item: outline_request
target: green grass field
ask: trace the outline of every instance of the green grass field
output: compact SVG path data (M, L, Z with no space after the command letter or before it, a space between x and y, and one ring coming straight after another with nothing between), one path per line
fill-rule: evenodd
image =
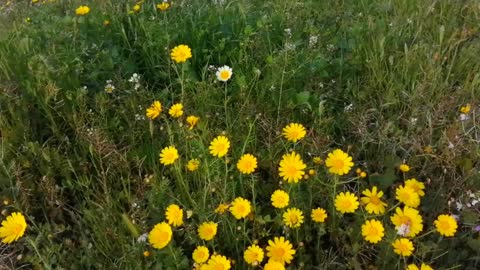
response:
M381 270L480 269L480 60L480 3L475 0L303 0L177 0L158 8L161 0L130 1L124 0L81 1L73 0L0 0L0 199L0 269L189 269L212 270L245 269L376 269ZM178 44L191 47L191 57L180 63L170 53ZM290 197L286 207L275 207L271 195L280 189ZM218 136L227 137L230 148L212 150L212 141ZM226 64L234 73L226 82L218 80L216 72ZM163 106L158 118L146 113L155 100ZM354 163L331 157L335 149L341 149ZM175 103L183 104L183 114L175 118L169 111ZM285 135L285 126L297 122L305 128ZM216 231L197 232L206 221L216 225ZM317 208L325 209L326 220L310 214ZM374 199L364 193L375 188L384 192ZM15 212L23 214L26 224L12 221ZM163 150L170 145L176 148L178 157ZM239 162L247 154L252 154L257 161ZM367 224L374 219L381 228L368 229ZM286 157L295 151L301 160L291 161ZM193 159L200 161L197 169L186 165ZM399 212L416 211L418 219ZM193 127L187 116L200 117ZM276 244L281 236L291 247ZM400 164L408 164L410 171L400 171ZM181 208L166 213L173 203ZM202 245L209 255L197 252ZM80 14L79 6L90 7ZM351 198L341 201L347 191ZM372 204L381 210L372 213ZM414 178L418 188L409 185ZM228 150L217 156L216 150ZM224 213L218 206L229 207Z

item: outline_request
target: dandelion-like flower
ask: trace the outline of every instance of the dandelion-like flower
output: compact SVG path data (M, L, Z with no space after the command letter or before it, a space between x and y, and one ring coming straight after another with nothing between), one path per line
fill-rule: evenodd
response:
M189 130L192 130L198 123L200 119L199 117L192 115L191 115L186 118L186 121L189 127Z
M419 211L411 207L405 206L402 210L399 206L395 210L395 214L391 218L392 223L395 225L395 229L400 232L402 236L410 237L414 237L423 230L423 222L422 217L419 213Z
M170 6L170 4L169 3L164 1L165 2L160 3L156 5L157 9L161 11L166 11Z
M457 230L458 226L457 222L453 216L449 215L443 214L438 216L438 217L434 222L437 232L446 237L450 237L454 236L454 235Z
M460 112L464 114L468 114L471 110L471 105L472 104L468 103L464 106L461 106L460 111Z
M275 208L283 208L289 205L289 194L286 192L282 190L275 190L271 196L271 200L272 204Z
M264 267L263 270L285 270L285 268L283 264L279 262L270 260Z
M401 238L396 240L392 243L392 244L395 253L401 256L407 257L411 255L415 249L412 242L409 239L405 238Z
M0 238L2 238L2 243L9 244L17 240L23 236L26 229L27 225L25 218L21 212L15 212L8 216L7 216L5 220L1 222L0 231Z
M172 49L170 56L171 56L171 59L177 63L183 63L187 60L192 57L191 49L186 45L178 45Z
M209 259L207 263L206 270L228 270L231 268L231 264L230 262L225 256L221 255L212 255L210 259Z
M174 118L178 118L182 116L183 114L183 104L179 103L175 103L177 104L172 105L170 109L169 110L169 115L173 117Z
M396 190L396 199L401 202L405 204L407 206L417 208L420 204L420 197L418 193L410 187L404 186L399 186Z
M246 174L250 174L254 172L257 167L257 158L254 156L250 154L244 154L237 163L237 168L241 173Z
M76 15L83 16L89 13L90 12L90 8L87 6L79 6L75 11Z
M154 101L150 107L146 109L146 115L148 118L153 120L154 119L158 117L162 111L162 106L160 102L158 101Z
M301 139L305 137L306 133L305 127L301 124L296 123L292 123L283 128L283 136L288 140L294 142L296 142Z
M163 223L158 223L150 232L148 236L149 243L155 248L158 249L162 249L166 246L168 245L171 240L172 236L172 230L170 226L165 222L161 222Z
M203 240L207 241L212 240L215 236L217 232L217 224L213 222L204 222L198 227L198 231L199 237Z
M263 260L264 256L264 252L262 248L261 248L257 245L254 244L250 246L245 250L243 258L249 264L255 266L260 264Z
M291 243L283 237L274 237L274 239L268 241L268 245L266 248L267 252L267 256L269 257L271 261L275 261L285 265L285 263L289 264L293 258L293 257L296 252Z
M381 222L377 220L373 219L374 220L368 220L363 224L361 229L362 231L362 235L366 241L367 241L374 244L379 242L384 236L384 228Z
M329 153L327 158L325 162L326 166L329 168L329 172L334 174L341 175L347 174L353 166L352 157L350 156L346 153L339 149L335 149L333 152Z
M209 249L205 246L197 246L193 252L192 255L192 257L195 263L200 264L205 263L208 259L210 254L209 253Z
M286 225L291 228L295 228L300 227L300 226L304 221L304 219L303 212L296 208L290 208L286 210L286 211L283 215L283 221L285 224Z
M173 227L178 227L182 225L183 225L183 211L179 206L175 204L170 204L166 209L166 218L168 222L168 224L175 226Z
M302 178L305 173L304 171L306 167L301 158L300 155L295 152L292 152L288 154L284 154L280 163L279 172L279 176L289 183L296 183Z
M200 164L200 160L196 159L193 159L189 160L186 166L187 168L187 170L192 171L192 172L197 170L199 168Z
M366 205L365 208L369 214L382 214L385 212L385 208L387 204L381 200L383 193L382 191L377 191L377 187L375 185L371 190L367 189L362 192L362 194L366 196L362 197L361 196L361 200L364 205Z
M220 203L217 207L214 212L218 214L223 214L228 210L229 206L229 205L224 203Z
M410 171L410 166L406 164L401 164L399 167L400 171L405 172L403 173Z
M348 192L342 192L337 195L334 203L337 210L338 211L343 214L348 213L353 213L358 208L359 204L357 196L355 196L355 194Z
M226 155L230 147L230 142L227 137L223 136L217 136L216 138L211 141L209 148L210 154L214 155L212 156L222 157Z
M414 178L413 178L405 181L405 187L408 187L414 190L414 192L418 194L421 197L425 195L424 188L425 190L425 186L423 182L420 182Z
M233 73L232 68L231 68L228 66L225 65L221 67L216 71L216 76L218 80L224 82L228 81L231 77Z
M311 218L314 222L321 223L325 222L325 220L328 216L328 215L325 209L321 208L315 208L317 209L313 209L311 213Z
M246 217L251 211L251 203L247 200L241 197L237 197L231 204L230 208L229 209L233 216L237 219L241 219Z
M430 266L424 263L423 262L419 268L417 265L413 264L409 264L406 269L407 270L432 270L434 269Z
M170 165L174 163L179 157L178 150L173 146L169 146L167 147L163 148L160 154L160 163L166 165Z

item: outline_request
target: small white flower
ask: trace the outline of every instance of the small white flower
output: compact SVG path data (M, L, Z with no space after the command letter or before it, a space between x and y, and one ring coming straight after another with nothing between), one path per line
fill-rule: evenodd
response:
M410 120L411 124L414 125L417 123L418 119L419 118L414 118L413 116Z
M317 45L316 44L318 43L318 36L310 36L309 41L309 47L313 47Z
M352 103L344 107L344 111L347 112L348 112L352 111L353 107L353 104Z
M463 209L463 204L462 203L457 201L456 204L456 209L459 211Z
M288 29L284 29L285 34L289 37L293 36L292 35L292 32L290 28L286 28Z
M218 80L224 82L228 81L231 77L233 73L232 68L226 65L223 66L217 69L216 76Z
M410 233L410 226L406 224L403 224L398 228L397 233L397 234L404 237Z
M472 206L474 206L480 201L476 200L474 200L471 202Z
M141 235L137 238L137 243L139 243L146 242L148 237L148 235L149 234L145 233Z
M460 121L465 121L470 119L469 115L461 113L459 117Z

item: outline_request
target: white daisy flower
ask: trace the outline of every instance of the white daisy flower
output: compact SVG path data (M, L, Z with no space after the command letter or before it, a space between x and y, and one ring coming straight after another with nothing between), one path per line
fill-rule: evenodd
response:
M217 79L220 81L225 82L229 80L233 74L232 68L231 68L228 66L225 65L219 68L218 69L216 73Z

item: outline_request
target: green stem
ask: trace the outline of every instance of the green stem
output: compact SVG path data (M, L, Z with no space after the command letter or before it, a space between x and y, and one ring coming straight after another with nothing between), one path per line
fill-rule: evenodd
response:
M52 269L47 263L44 259L42 255L40 254L36 245L30 238L27 238L28 242L30 243L33 248L35 252L38 256L44 265L45 269L50 270Z

